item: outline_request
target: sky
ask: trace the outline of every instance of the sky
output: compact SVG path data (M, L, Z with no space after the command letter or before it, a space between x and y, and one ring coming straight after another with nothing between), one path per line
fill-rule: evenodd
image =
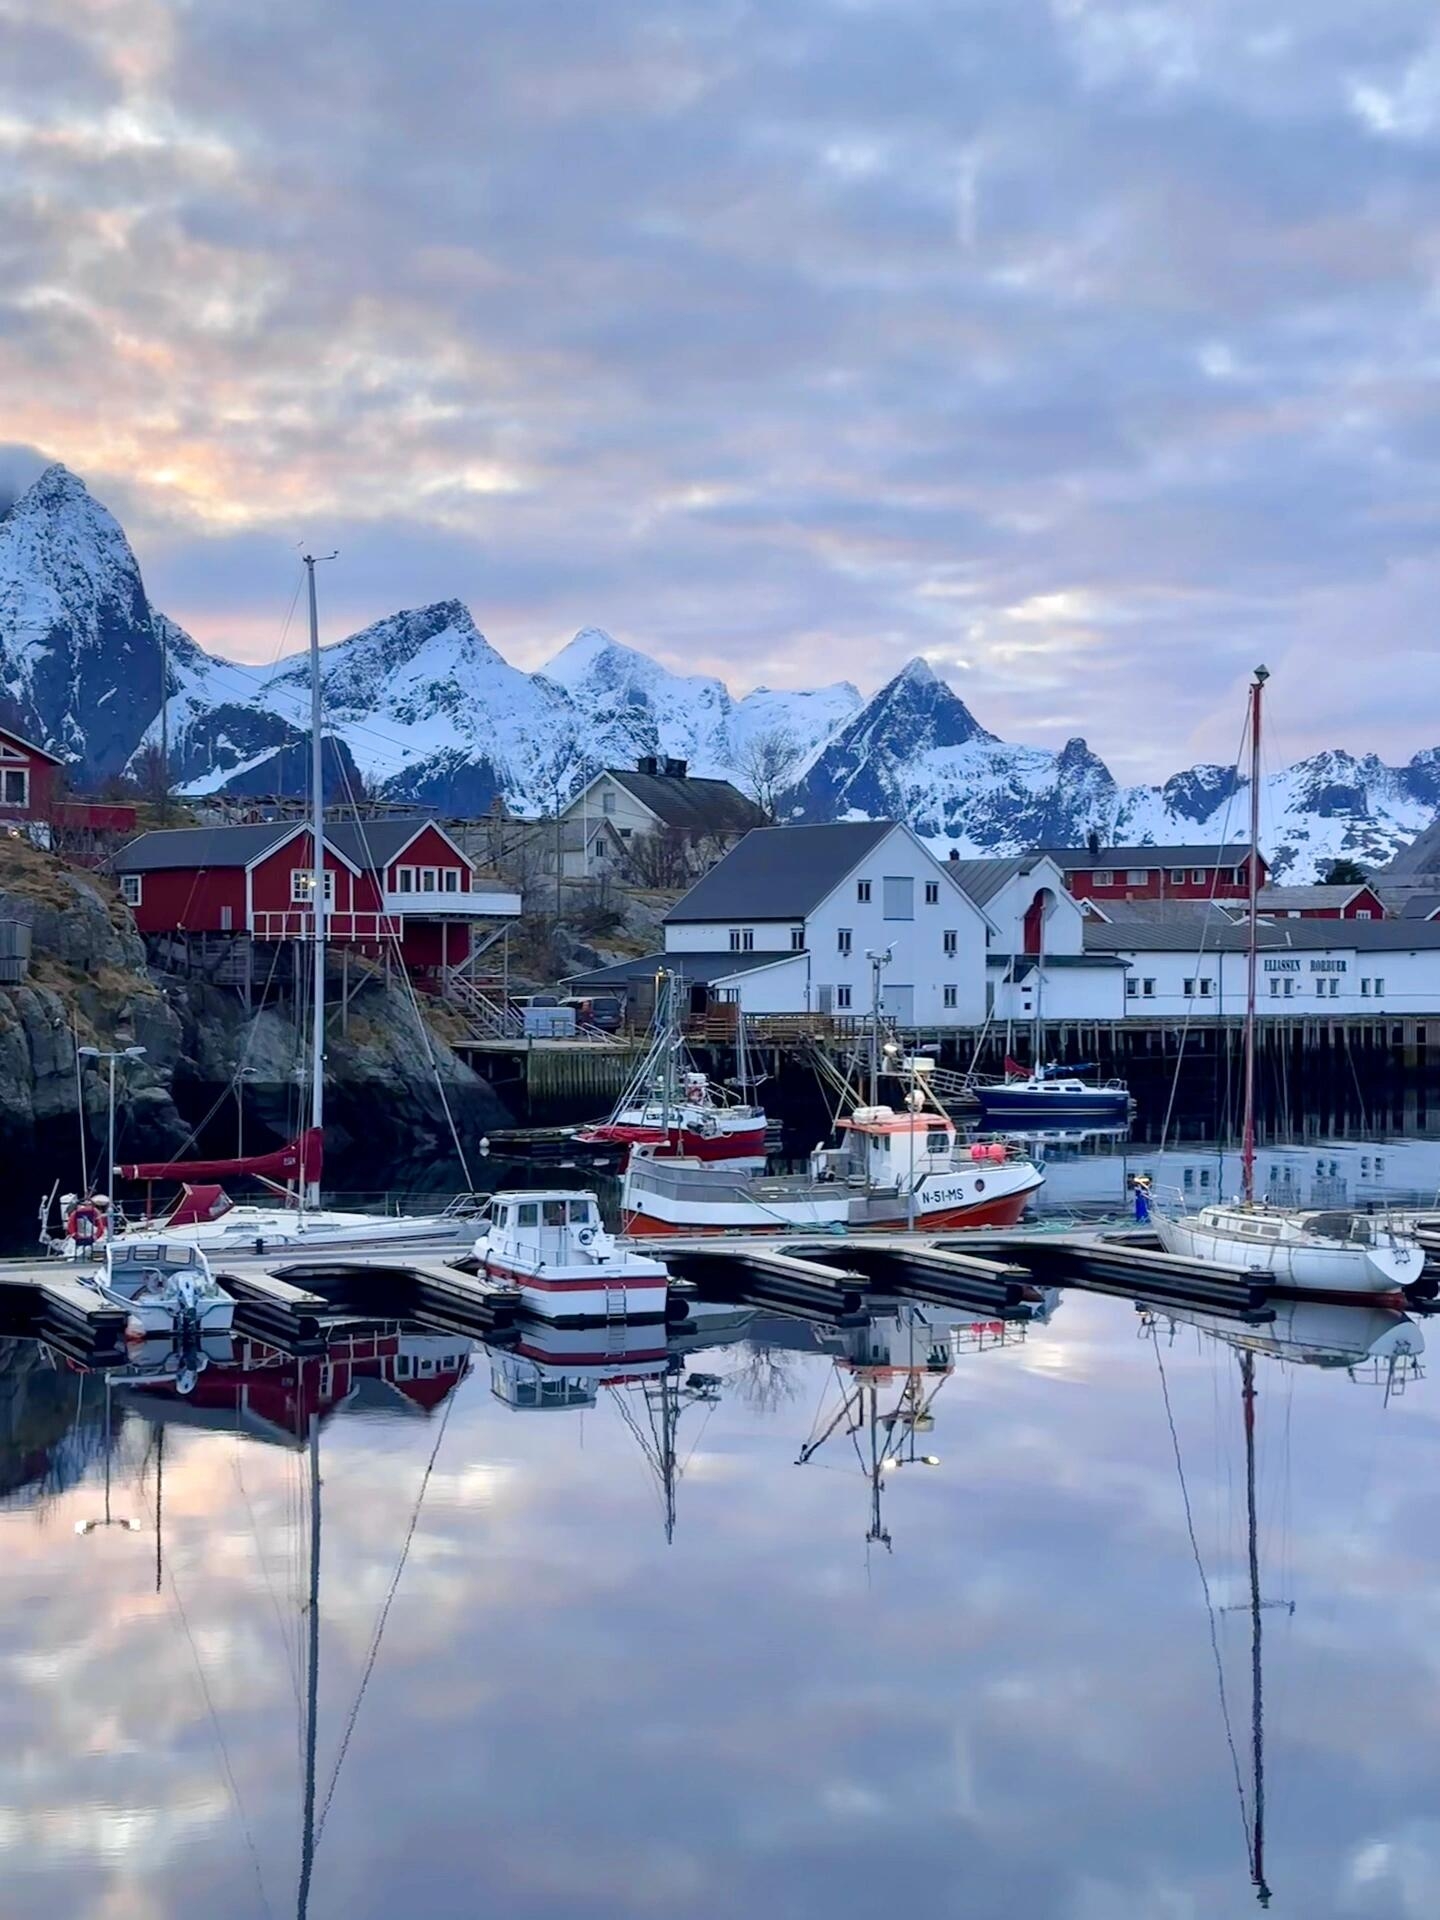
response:
M867 692L922 653L997 734L1043 745L1083 733L1122 779L1232 754L1247 670L1268 662L1278 748L1290 755L1339 744L1400 759L1440 738L1440 658L1431 642L1440 516L1440 15L1411 0L781 0L0 0L0 489L62 458L120 515L155 601L210 648L262 661L280 644L299 542L338 546L326 614L337 635L400 608L458 595L506 657L533 668L591 623L683 670L719 673L738 691L851 678Z

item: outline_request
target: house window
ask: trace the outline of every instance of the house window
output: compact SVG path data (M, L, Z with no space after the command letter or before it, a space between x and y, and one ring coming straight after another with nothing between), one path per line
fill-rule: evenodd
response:
M1199 992L1201 997L1212 997L1214 986L1213 977L1201 977L1199 981Z
M1196 984L1194 977L1186 977L1183 983L1183 990L1185 998L1190 998L1194 997Z
M1358 909L1354 917L1358 920L1371 920L1373 916L1372 911L1368 909Z
M729 950L733 952L742 951L752 951L754 947L754 929L750 927L729 929Z
M1362 997L1369 997L1371 992L1371 981L1369 977L1362 977L1360 985L1360 992Z
M420 869L420 890L426 892L433 892L437 890L437 870L432 867Z
M291 871L291 884L290 897L292 903L309 905L313 899L313 870L306 868ZM324 873L323 889L326 908L333 907L335 896L335 872L327 868Z
M412 893L415 889L415 870L411 867L405 866L396 869L397 890L401 893Z
M1383 995L1385 988L1385 982L1384 977L1376 977L1374 981L1374 992L1377 997Z
M0 798L5 806L25 808L29 803L29 769L12 770L8 769L3 772L3 786L0 786Z
M134 908L142 905L143 885L143 876L136 874L123 874L120 881L122 899L127 906Z
M852 951L852 929L842 927L837 930L837 946L839 954L843 956L849 956Z
M790 935L791 950L796 952L803 951L805 942L805 929L803 925L791 926Z
M1125 984L1125 993L1127 998L1139 997L1139 980L1134 977L1127 977Z
M867 904L871 902L871 882L867 880L862 880L857 883L856 897L858 903Z
M1271 997L1278 997L1280 983L1278 978L1271 977L1269 984Z
M1338 997L1340 984L1338 977L1331 977L1328 983L1328 989L1329 997Z
M1314 982L1315 990L1317 997L1324 997L1327 985L1326 980L1322 977L1317 977Z
M948 929L943 932L943 950L946 957L951 958L956 956L958 949L958 930Z
M926 881L925 886L925 904L930 905L939 904L939 883L934 881Z
M443 891L450 893L455 893L460 891L461 870L454 868L442 869Z
M1093 875L1094 885L1108 887L1114 884L1114 874L1112 870L1106 869L1095 869Z
M838 1010L848 1010L851 1006L851 989L849 985L840 984L835 988L835 1003Z
M616 813L617 798L614 788L607 788L602 791L601 801L603 815L612 816Z
M1196 868L1191 870L1191 877L1192 883L1199 885L1204 884L1207 878L1206 870L1200 868Z
M957 989L954 984L943 986L943 1004L946 1009L954 1009L957 1005Z
M914 882L912 876L885 876L882 881L883 893L883 918L888 921L914 919Z
M1184 884L1186 877L1186 870L1182 868L1177 869L1172 869L1170 873L1170 879L1173 884Z
M1153 977L1145 977L1142 982L1142 997L1154 997L1155 994L1156 982Z
M1127 885L1147 885L1149 880L1150 870L1146 869L1133 869L1127 870L1126 881Z
M1290 976L1286 976L1283 982L1283 997L1293 997L1294 985L1294 981Z

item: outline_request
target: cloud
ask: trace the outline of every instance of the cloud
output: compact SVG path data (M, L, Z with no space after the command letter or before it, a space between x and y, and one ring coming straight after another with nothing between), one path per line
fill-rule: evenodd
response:
M125 516L156 600L212 644L267 658L283 621L296 542L330 537L346 554L329 587L335 621L354 627L406 603L459 593L511 658L537 665L569 630L596 621L675 664L702 663L742 686L850 676L869 688L916 650L969 658L963 692L991 728L1033 739L1034 687L1013 655L1014 608L1087 605L1084 653L1043 702L1049 738L1082 731L1118 768L1163 774L1230 723L1235 677L1261 637L1290 667L1275 693L1298 747L1344 743L1403 755L1430 741L1422 702L1395 713L1362 663L1414 647L1409 599L1392 584L1427 559L1439 447L1430 378L1440 234L1428 148L1436 95L1433 23L1421 0L1282 0L1260 20L1242 2L902 0L883 8L821 0L643 0L621 9L554 0L500 0L479 14L455 0L110 0L13 0L0 23L0 369L9 433L80 470ZM1134 685L1166 687L1137 725Z

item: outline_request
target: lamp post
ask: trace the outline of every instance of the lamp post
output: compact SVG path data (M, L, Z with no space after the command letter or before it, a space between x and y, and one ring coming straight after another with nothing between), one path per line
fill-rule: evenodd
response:
M137 1060L145 1056L146 1049L140 1045L109 1051L90 1046L77 1048L77 1056L108 1062L107 1141L107 1191L113 1191L115 1168L115 1122L116 1062L122 1060Z

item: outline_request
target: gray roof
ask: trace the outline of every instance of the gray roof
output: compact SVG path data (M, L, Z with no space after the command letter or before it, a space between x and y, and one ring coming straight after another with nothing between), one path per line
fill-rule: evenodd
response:
M798 951L753 952L654 953L568 976L565 983L572 987L619 987L639 979L651 977L663 967L686 981L705 984L736 974L803 957Z
M1087 952L1163 951L1193 953L1204 952L1245 952L1248 942L1248 923L1217 914L1203 921L1197 915L1163 918L1127 914L1108 921L1087 920L1082 928ZM1263 952L1344 950L1367 951L1420 951L1440 949L1440 923L1398 919L1368 921L1298 920L1268 921L1260 919L1257 944Z
M983 909L1000 889L1015 877L1031 870L1043 856L1037 852L1004 858L961 860L950 859L944 862L945 870L972 902Z
M1415 894L1405 900L1401 917L1410 920L1427 920L1434 914L1440 911L1440 894Z
M727 780L686 776L651 775L627 768L606 768L606 775L620 784L668 826L688 832L716 832L741 834L766 823L765 811Z
M1274 911L1335 908L1342 908L1359 892L1370 889L1368 881L1350 884L1330 885L1323 884L1282 886L1267 886L1260 889L1258 898L1261 911Z
M184 868L242 867L266 854L296 830L298 822L284 821L257 824L158 830L142 834L119 851L114 860L115 871L122 873Z
M1126 962L1118 956L1106 953L1083 953L1079 954L1045 954L1043 964L1047 974L1053 970L1125 967ZM1034 955L1011 955L990 953L987 957L987 967L1010 970L1010 978L1015 981L1022 980L1035 966L1036 960Z
M892 820L761 828L750 832L667 912L666 922L802 920L896 827Z
M1048 855L1063 869L1072 871L1128 867L1140 868L1233 865L1245 857L1249 847L1244 842L1231 845L1212 844L1148 845L1101 848L1094 852L1088 847L1043 847L1037 851Z
M113 868L119 873L198 868L243 867L264 856L307 822L292 820L267 823L157 830L140 835L116 855ZM386 867L423 826L433 823L429 815L406 818L326 823L325 838L327 846L361 870Z

